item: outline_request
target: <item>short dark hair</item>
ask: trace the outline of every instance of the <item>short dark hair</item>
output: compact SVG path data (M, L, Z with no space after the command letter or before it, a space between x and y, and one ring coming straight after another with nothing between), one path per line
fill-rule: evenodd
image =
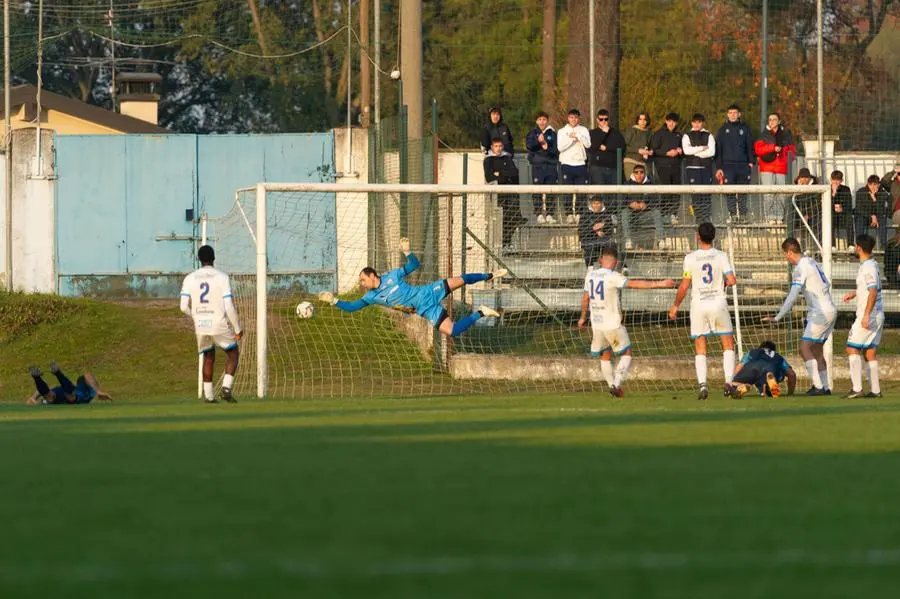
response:
M197 257L201 264L206 265L214 263L215 259L215 253L213 247L207 245L203 245L198 250Z
M632 169L632 173L639 172L646 172L644 165L640 164L635 164Z
M539 111L536 115L535 119L541 118L541 117L550 119L549 118L549 116L547 112L543 111Z
M856 237L856 246L864 252L865 254L870 255L874 249L875 245L875 239L871 235L865 234L861 234Z
M760 349L766 349L776 353L777 350L776 345L773 341L769 340L765 340L759 345Z
M735 103L733 103L729 105L727 109L728 111L732 110L736 110L740 112L741 112L741 109L739 105Z
M692 122L705 122L705 116L701 113L694 113L691 119Z
M372 275L376 276L377 277L379 276L377 272L373 267L369 266L366 266L368 267L364 267L361 271L361 274L363 274L367 276Z
M701 241L708 244L712 243L714 241L716 234L716 230L714 224L707 222L703 222L698 227L698 234Z
M598 118L600 116L607 116L607 118L610 114L608 110L604 108L602 108L598 110L597 114Z
M803 252L799 241L795 238L787 238L782 242L781 247L782 251L786 252L791 251L799 254Z
M665 119L667 121L672 121L679 122L680 120L680 116L678 113L674 112L670 112L666 114Z
M495 137L491 139L491 145L498 143L504 144L504 140L502 138L498 137Z
M604 202L603 196L595 195L591 197L589 201L592 202L596 201L603 202Z
M611 244L604 246L601 253L601 257L606 256L610 256L614 258L618 259L618 253L616 245Z
M835 170L831 173L830 178L832 180L836 180L843 181L844 177L842 171L838 170Z
M873 174L868 177L867 181L867 185L869 184L878 183L880 186L881 180L881 178L877 175Z
M567 115L573 115L581 117L580 112L577 108L570 108L568 111Z

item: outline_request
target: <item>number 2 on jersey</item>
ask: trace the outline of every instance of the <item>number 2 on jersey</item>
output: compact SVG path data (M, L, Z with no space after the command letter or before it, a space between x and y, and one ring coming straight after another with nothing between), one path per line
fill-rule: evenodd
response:
M205 282L200 285L201 292L199 298L199 303L209 303L207 298L209 291L210 287L208 283Z
M591 291L590 298L593 299L595 298L595 294L601 301L605 301L604 286L604 281L600 279L597 283L596 287L592 286Z
M711 263L704 263L701 268L704 274L701 279L704 284L710 284L713 280L713 269Z

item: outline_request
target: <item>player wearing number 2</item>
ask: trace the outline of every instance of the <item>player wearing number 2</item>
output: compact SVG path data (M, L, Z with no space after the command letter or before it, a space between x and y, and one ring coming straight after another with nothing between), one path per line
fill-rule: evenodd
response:
M229 278L226 274L214 268L215 253L212 247L206 245L199 248L198 253L201 268L187 275L182 286L180 307L182 312L193 317L199 352L203 357L203 391L206 402L215 402L213 379L216 344L225 351L227 358L222 390L222 397L225 401L234 402L232 391L233 379L237 368L239 356L238 342L243 334L234 304Z
M578 322L579 328L585 328L588 307L590 307L591 324L593 335L591 350L592 355L601 359L601 371L612 395L616 397L624 397L622 386L627 376L632 360L631 343L626 329L622 324L619 290L624 288L643 289L653 289L674 288L674 280L652 281L629 279L614 270L618 262L617 251L614 246L606 246L601 253L599 269L590 268L586 274L581 306L581 315ZM614 353L619 359L614 373L611 358Z
M669 318L675 320L680 305L687 295L688 288L692 288L690 311L690 334L695 346L695 367L699 388L698 399L704 400L708 398L707 372L707 336L719 336L723 346L723 363L726 398L734 393L732 382L736 363L732 325L725 292L725 288L736 283L734 272L726 254L712 246L716 233L715 227L710 223L703 223L698 227L697 238L700 247L686 256L683 265L683 278L676 294L675 300L669 311Z
M792 307L802 290L807 304L807 323L802 337L799 349L812 384L806 395L830 395L827 366L824 356L824 345L833 330L837 314L830 292L831 286L821 267L813 258L803 255L799 242L793 238L788 238L781 245L786 260L793 266L791 289L782 307L776 315L762 319L767 322L778 322L790 313Z

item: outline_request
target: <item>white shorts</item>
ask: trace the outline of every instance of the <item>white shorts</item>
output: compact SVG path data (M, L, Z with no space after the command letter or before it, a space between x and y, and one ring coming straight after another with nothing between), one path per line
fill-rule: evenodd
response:
M870 320L869 328L863 328L859 317L856 319L851 328L846 345L848 347L860 350L875 348L879 346L881 340L885 317L883 313L874 315Z
M596 356L606 351L611 349L615 355L619 355L631 348L631 343L626 328L622 326L617 328L604 330L598 328L592 327L593 335L591 346L591 353Z
M238 347L238 343L233 332L229 332L213 335L201 334L197 334L198 353L203 354L214 350L215 346L227 351Z
M807 318L807 322L801 339L813 343L824 343L832 332L835 324L837 313L824 313L817 311L809 311Z
M691 339L713 335L718 336L733 335L733 329L728 305L723 301L706 303L700 302L690 304L690 333Z

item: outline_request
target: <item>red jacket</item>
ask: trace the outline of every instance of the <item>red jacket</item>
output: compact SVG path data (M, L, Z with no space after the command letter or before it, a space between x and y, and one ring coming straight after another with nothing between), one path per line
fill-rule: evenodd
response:
M788 171L788 166L796 154L796 149L793 143L791 135L782 127L779 131L773 132L768 129L764 130L754 144L754 151L757 157L760 172L769 172L786 175ZM776 134L781 138L781 151L776 153ZM763 160L763 156L774 154L774 160L769 161Z

